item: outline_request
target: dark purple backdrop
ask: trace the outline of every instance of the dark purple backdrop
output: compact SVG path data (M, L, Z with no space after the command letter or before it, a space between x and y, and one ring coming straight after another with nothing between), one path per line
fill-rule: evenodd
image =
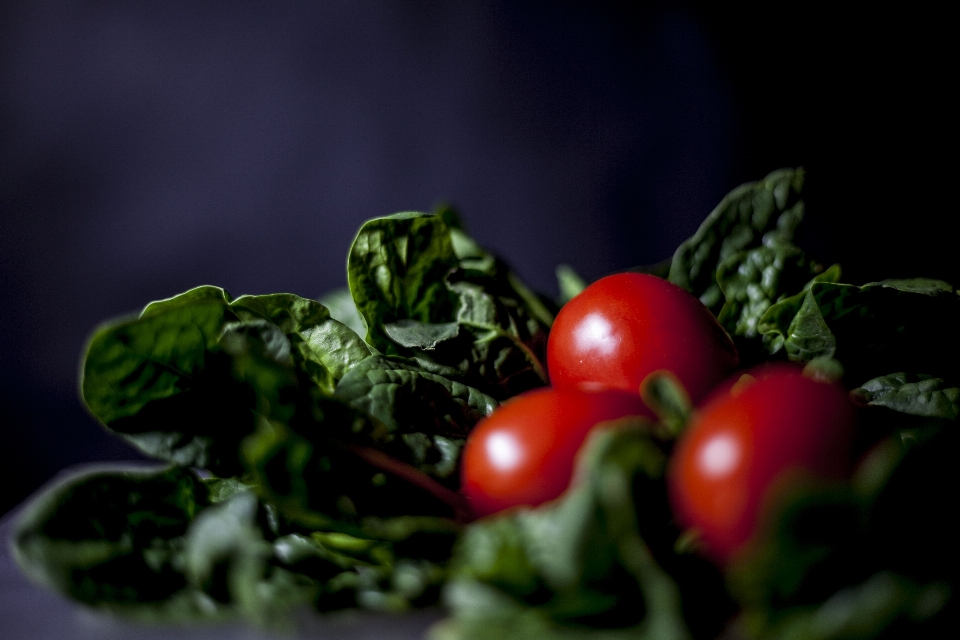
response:
M957 279L952 237L940 226L951 216L953 177L932 153L952 149L954 99L946 96L956 78L942 17L909 13L841 15L807 5L721 11L699 2L654 2L630 11L613 2L420 2L353 0L296 3L171 1L150 3L6 0L0 4L0 485L0 514L61 467L74 462L136 455L100 430L77 403L76 373L84 340L96 323L202 283L222 285L234 294L288 291L311 297L344 284L345 254L357 226L369 217L452 201L480 242L503 254L535 288L554 293L554 265L568 262L588 278L668 257L728 189L781 166L806 165L810 175L808 243L827 260L843 259L850 281L930 274Z

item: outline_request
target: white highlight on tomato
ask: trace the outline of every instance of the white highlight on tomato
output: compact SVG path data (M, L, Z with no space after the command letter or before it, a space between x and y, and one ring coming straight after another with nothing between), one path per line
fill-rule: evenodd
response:
M493 466L502 471L508 471L514 468L520 461L522 457L522 451L518 443L513 436L507 433L499 432L489 436L486 441L486 451L489 459Z
M710 477L720 477L728 474L738 466L742 453L736 440L730 435L721 433L710 439L701 450L698 462L704 474Z
M614 336L612 324L602 315L598 313L591 313L584 318L576 329L574 334L577 348L584 351L593 350L605 354L614 352L618 345L618 339Z

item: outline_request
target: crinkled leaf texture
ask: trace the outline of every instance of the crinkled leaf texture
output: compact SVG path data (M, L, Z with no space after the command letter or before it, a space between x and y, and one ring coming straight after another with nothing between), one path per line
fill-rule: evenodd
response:
M758 182L744 184L730 192L707 217L693 236L680 245L674 254L669 273L669 280L700 298L703 303L716 314L725 301L717 275L722 264L732 261L751 264L744 254L760 247L786 246L792 241L793 235L804 214L804 205L800 197L805 175L803 169L783 169L773 172ZM770 257L759 254L760 262L771 263ZM788 258L781 251L781 260Z
M718 319L731 335L752 338L758 337L758 322L772 305L799 291L805 291L816 282L837 282L841 276L838 264L826 270L818 263L809 259L803 251L791 244L774 237L764 240L763 246L734 254L719 264L717 272L717 281L723 293L725 301L718 315Z
M903 413L917 416L955 420L960 416L960 388L950 384L941 378L921 374L915 375L899 372L869 380L851 392L856 399L863 404L884 407Z
M452 210L445 209L436 214L408 212L371 220L362 226L349 252L348 278L355 305L368 327L367 340L383 354L414 357L454 372L447 375L500 400L548 382L544 366L547 333L555 310L552 305L527 289L502 261L484 251L466 234Z
M498 404L493 398L471 387L424 369L415 361L394 356L379 356L369 358L354 368L338 383L336 395L356 408L362 409L388 427L391 431L432 433L446 436L464 438L478 420L490 414Z
M406 319L427 323L446 322L454 312L455 298L444 284L446 275L458 265L448 227L438 215L414 212L405 212L367 221L360 229L351 247L348 259L348 280L356 305L368 328L367 340L381 351L387 354L396 348L384 328L387 324Z
M435 640L486 638L690 638L683 611L686 605L702 619L717 613L707 605L697 613L670 571L683 576L689 567L671 550L677 533L671 531L662 480L667 455L649 435L649 425L624 420L613 430L597 430L584 448L571 489L557 500L534 509L520 508L470 524L458 546L445 599L454 616L433 631ZM724 600L722 585L715 578L711 584L718 600ZM697 583L701 589L709 580Z
M335 383L353 365L372 354L369 348L352 330L332 318L321 304L290 294L241 297L233 300L224 290L206 285L167 300L150 303L137 318L112 322L98 329L90 340L83 363L81 386L83 398L92 413L103 423L149 455L178 464L207 468L224 477L242 472L237 453L239 442L254 430L256 411L281 420L289 417L291 389L306 389L331 394Z
M814 281L807 291L783 300L770 307L758 323L758 328L771 354L783 350L790 360L802 362L824 357L834 357L844 365L846 380L859 384L893 370L904 371L952 379L960 354L960 338L952 328L960 325L960 298L946 282L933 280L916 279L912 280L891 280L859 286Z
M208 508L200 514L180 546L186 545L179 572L190 588L255 619L272 616L280 603L310 602L323 609L359 605L394 610L435 600L458 525L448 518L463 504L456 492L459 451L469 428L496 405L496 400L447 376L457 371L431 362L382 357L347 326L335 320L321 304L292 295L246 296L232 300L222 289L205 286L148 306L138 318L110 324L94 334L84 366L83 392L89 407L104 423L149 454L181 465L206 468L218 475L209 482ZM285 544L322 548L295 569L275 562L275 537L287 536ZM331 560L323 549L352 538L374 555ZM339 381L343 397L333 395Z

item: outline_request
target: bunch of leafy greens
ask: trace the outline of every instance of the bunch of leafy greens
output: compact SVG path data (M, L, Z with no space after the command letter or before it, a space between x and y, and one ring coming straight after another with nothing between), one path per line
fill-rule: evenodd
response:
M16 555L27 574L82 602L139 617L162 619L219 616L238 612L258 621L278 620L289 606L309 603L321 610L356 606L394 611L436 602L454 540L469 514L457 490L459 452L471 427L507 397L545 383L543 355L553 312L551 304L531 293L506 266L467 237L452 211L435 214L405 213L369 221L360 230L349 256L350 301L338 292L340 323L322 303L289 294L233 297L209 285L149 305L136 317L108 323L94 331L83 362L81 392L88 409L111 431L167 467L133 472L105 470L72 478L44 494L21 518L16 535ZM363 338L349 325L366 327Z
M505 399L546 382L544 349L556 304L529 291L502 261L477 246L449 208L433 214L405 213L369 221L361 228L348 256L348 288L314 301L287 294L233 298L211 286L148 305L138 318L108 324L93 335L84 364L82 390L88 407L108 428L169 467L133 473L103 472L68 480L35 502L17 529L17 558L32 576L85 603L142 617L178 619L236 614L268 622L291 606L309 604L321 610L357 606L390 611L433 603L442 594L452 616L431 631L435 640L550 638L714 638L721 634L796 640L930 636L956 629L957 553L943 504L957 491L957 476L948 472L960 415L959 327L960 297L948 283L923 279L844 285L839 265L824 267L793 243L804 214L802 170L782 170L732 191L667 263L644 270L668 279L699 297L733 337L746 364L782 359L804 364L809 375L842 380L859 406L862 461L848 483L795 485L766 523L750 552L721 570L699 556L696 532L680 530L670 514L664 477L671 450L693 412L682 388L669 376L649 378L643 391L658 420L625 420L595 432L584 448L571 489L559 499L536 508L519 508L466 525L470 510L457 493L459 452L472 426ZM569 267L560 267L561 303L586 285Z
M561 499L537 508L522 508L470 525L460 539L445 596L454 616L434 631L435 640L550 638L713 638L728 633L736 637L814 640L945 636L956 629L957 554L946 506L959 487L949 459L957 449L957 421L960 411L958 336L949 327L960 326L960 297L948 283L930 280L893 280L859 286L840 284L840 267L825 268L792 243L804 213L802 170L782 170L732 191L678 250L669 264L641 270L661 275L694 294L715 313L749 363L783 359L805 364L808 375L842 380L859 406L862 460L849 483L797 485L763 526L753 549L723 571L699 559L695 532L677 529L666 503L664 465L691 412L680 390L667 378L646 381L646 402L660 414L658 423L639 423L596 434L585 446L573 486ZM567 267L558 271L562 291L576 294L577 277Z

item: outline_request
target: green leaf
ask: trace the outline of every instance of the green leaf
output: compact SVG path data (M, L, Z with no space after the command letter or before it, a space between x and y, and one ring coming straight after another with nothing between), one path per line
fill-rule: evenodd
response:
M245 492L254 488L254 485L249 482L237 477L229 478L212 478L205 480L209 493L209 499L212 504L216 504L224 501L239 493Z
M332 317L328 309L318 302L289 294L273 294L257 296L240 296L230 306L243 318L242 310L246 309L276 325L292 342L302 361L319 365L317 373L312 373L319 386L326 388L329 383L320 371L327 372L338 381L354 365L372 354L371 349L355 331Z
M185 540L184 553L184 573L191 585L207 593L216 600L226 604L236 599L247 581L259 581L271 552L270 545L265 542L255 520L258 504L255 496L249 491L242 491L214 506L200 512L191 527Z
M374 519L366 521L361 531L354 535L338 532L315 531L309 535L291 534L278 538L274 544L274 555L284 567L300 576L314 580L319 592L315 605L322 610L358 606L381 611L403 611L412 607L434 604L439 596L439 587L445 576L445 564L458 528L441 519L404 517L384 520Z
M896 630L892 638L905 634L909 637L936 637L940 635L937 631L920 626L930 618L940 612L952 594L950 588L942 584L919 585L899 575L888 572L881 572L870 577L862 583L848 587L838 592L817 607L793 612L784 622L763 636L777 640L832 640L881 637L892 627ZM920 627L907 630L893 625L904 618Z
M290 628L290 609L306 602L322 610L361 606L373 609L397 611L436 603L450 550L460 528L448 519L428 517L366 518L353 525L351 533L324 531L275 535L265 522L271 507L259 503L249 487L233 478L209 482L221 493L213 507L206 487L189 471L175 467L166 471L92 472L64 481L32 503L18 522L14 538L16 559L31 578L86 604L138 619L180 623L200 618L222 618L238 613L263 626Z
M408 319L404 319L384 325L383 330L393 342L406 348L432 350L441 342L455 338L459 332L459 324L455 322L432 324L424 323Z
M461 375L466 382L499 399L503 399L545 384L548 380L544 365L549 324L536 317L550 315L542 308L535 313L516 292L512 278L504 278L504 273L499 271L489 274L474 271L458 270L452 273L449 279L451 290L460 296L455 320L462 326L463 340L428 356L433 359L456 366L460 363Z
M732 255L719 264L716 275L717 281L724 295L725 301L717 319L733 335L751 338L758 336L758 321L771 306L800 290L814 278L818 281L836 281L841 273L837 265L824 272L823 266L809 259L800 249L789 243L774 240L758 247Z
M242 450L245 462L256 482L258 493L275 506L283 517L300 526L313 530L327 530L356 534L361 520L366 517L389 517L405 515L443 516L462 508L462 498L408 462L393 457L386 451L397 451L413 457L415 449L380 424L335 398L317 398L312 420L282 422L261 420L256 432L244 441ZM437 451L439 460L431 459L437 469L444 467L443 447L438 440L431 443ZM448 456L458 449L455 445Z
M252 411L255 400L234 381L230 359L219 346L218 341L223 327L235 318L222 299L198 301L188 305L155 307L143 318L114 323L100 328L90 340L83 365L81 385L83 398L91 412L108 427L149 455L180 464L216 469L218 475L229 476L237 472L235 433L252 431Z
M723 302L723 296L715 275L723 262L744 251L772 243L789 243L797 226L803 218L804 206L799 194L804 181L804 169L783 169L770 174L761 181L744 184L730 192L708 216L692 237L680 245L673 257L668 279L700 298L703 303L717 313Z
M330 292L320 297L319 302L328 308L332 318L347 326L360 336L367 336L367 328L364 320L357 309L349 288L342 288Z
M759 321L758 328L764 335L764 342L772 353L784 349L791 360L805 362L818 357L834 357L842 363L848 379L859 382L887 373L891 370L911 371L948 379L955 373L960 351L960 339L950 328L960 323L960 299L945 282L925 280L887 281L858 286L814 281L806 293L786 299L770 308Z
M337 396L355 408L362 410L386 425L391 432L419 432L464 438L475 423L490 413L498 404L494 399L471 387L424 370L414 362L403 358L379 356L370 358L352 370L338 385Z
M869 380L851 393L862 404L886 407L906 414L955 420L960 416L960 388L951 385L941 378L921 374L916 375L899 372Z
M662 370L653 372L642 382L640 390L642 398L647 406L656 413L660 420L660 426L664 427L662 436L669 438L673 438L680 434L686 426L692 413L693 409L689 396L679 380L669 371Z
M455 303L454 297L444 284L448 272L459 264L451 242L449 229L440 217L425 213L407 212L368 221L361 228L351 247L348 259L348 280L355 303L368 328L367 340L383 353L397 353L396 347L384 330L384 325L403 319L410 319L425 323L445 322L450 319Z
M844 374L844 370L840 362L828 356L824 356L810 360L803 369L803 375L816 380L833 383L840 383Z
M924 278L914 278L912 279L889 279L876 284L880 286L906 292L918 293L934 297L953 294L954 290L953 286L946 282L940 280Z
M223 290L210 287L203 287L184 293L183 297L149 304L139 319L108 324L98 329L90 340L83 368L81 384L84 398L92 413L106 424L135 415L150 402L165 399L180 392L182 387L193 374L205 368L207 352L215 349L222 328L226 322L236 319L228 311L228 296Z
M581 625L575 626L559 625L541 608L524 606L495 588L480 582L464 579L448 583L444 590L444 599L448 608L456 611L457 615L443 620L429 629L428 640L525 640L532 637L541 640L655 640L658 636L653 635L646 627L639 625L611 628L601 623L594 626Z
M372 353L352 330L330 318L321 304L289 294L243 296L235 300L217 287L200 287L173 298L149 304L139 318L110 323L98 329L90 339L83 365L81 387L84 400L97 418L147 454L177 464L208 468L225 478L242 472L238 454L239 442L255 429L255 411L285 421L295 412L293 397L314 391L332 394L336 375L342 376L349 368Z
M335 531L291 532L267 540L260 522L262 509L251 491L236 494L226 501L200 513L187 534L185 549L185 572L191 584L216 600L229 605L254 621L274 627L280 626L295 606L307 603L322 611L359 606L379 610L399 611L435 603L445 573L443 567L459 528L444 519L407 516L393 519L369 518L361 522L353 533Z
M354 369L338 386L337 396L355 408L373 417L393 434L379 448L435 478L457 480L454 476L464 439L477 421L490 413L498 404L493 398L471 387L423 369L417 362L396 357L372 357Z
M293 571L277 562L275 545L266 540L257 516L262 509L252 491L238 492L226 500L199 513L187 534L184 549L184 572L191 586L262 626L292 629L288 614L298 605L316 602L321 588L316 580Z
M832 358L836 352L836 338L824 318L820 307L814 295L808 291L798 312L789 325L785 341L785 346L788 357L794 362L806 362L822 358Z
M570 265L563 264L556 267L556 275L559 287L560 297L559 296L560 304L564 304L580 293L586 288L587 284L576 272Z
M548 383L544 365L547 334L555 313L552 304L530 291L502 261L486 252L467 235L452 210L443 209L440 215L409 213L371 220L362 227L352 247L348 263L351 291L369 329L368 340L384 354L411 357L457 373L448 375L499 399Z
M199 617L218 614L217 605L190 588L181 571L185 535L191 522L208 501L206 488L192 473L183 469L173 468L168 470L118 471L94 471L75 476L51 488L34 501L18 521L14 534L14 554L22 569L32 579L81 602L140 617L157 619Z

